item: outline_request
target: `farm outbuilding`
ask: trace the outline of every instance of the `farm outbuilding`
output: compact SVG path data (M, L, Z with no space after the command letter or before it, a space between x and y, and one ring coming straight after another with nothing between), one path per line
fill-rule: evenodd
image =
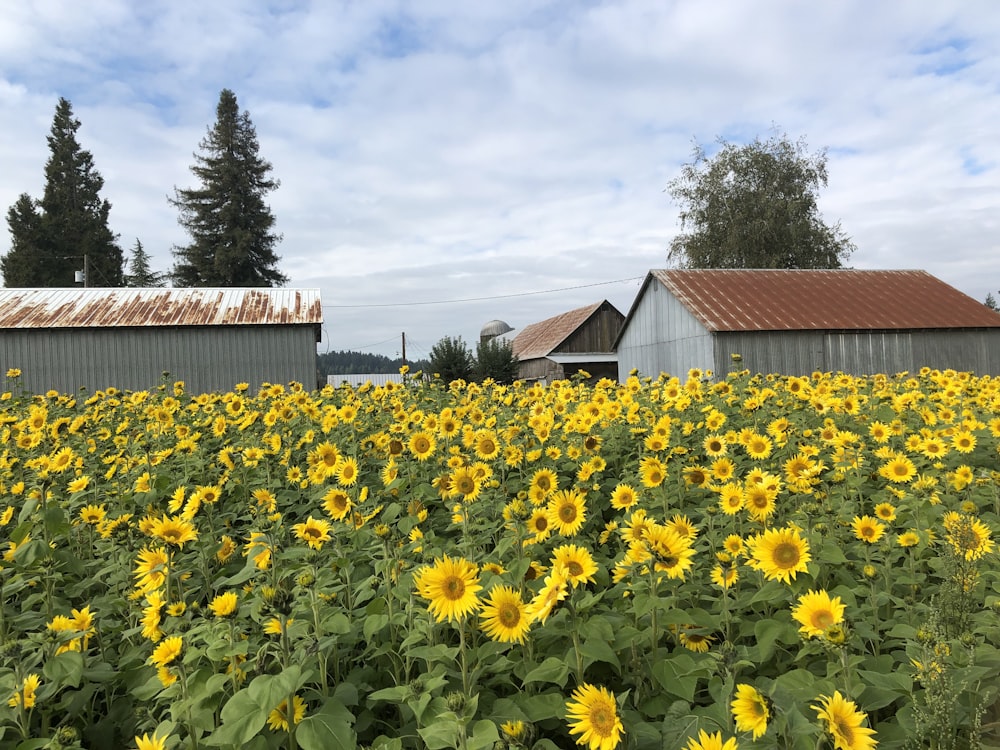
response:
M580 371L585 371L594 379L607 378L618 380L617 356L613 350L613 344L625 319L624 315L606 299L527 326L520 330L511 343L514 355L519 359L519 379L548 382L569 377Z
M226 288L105 288L51 289L0 289L0 374L12 367L23 371L18 385L35 394L49 390L70 393L83 388L91 392L112 387L124 390L148 390L165 381L184 381L188 393L228 390L241 381L249 384L301 382L309 390L317 386L316 344L321 336L322 308L318 289Z
M1000 314L926 272L918 270L837 270L650 270L627 316L615 345L622 379L632 370L655 377L663 372L683 377L692 367L723 374L733 367L732 354L742 357L736 366L755 372L806 375L816 371L837 371L858 375L915 371L924 366L1000 375Z

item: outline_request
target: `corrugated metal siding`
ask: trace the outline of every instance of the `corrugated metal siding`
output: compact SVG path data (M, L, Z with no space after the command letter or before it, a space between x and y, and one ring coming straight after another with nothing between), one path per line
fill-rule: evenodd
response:
M354 387L358 387L366 383L370 383L374 386L380 386L390 382L401 384L403 383L403 376L398 373L351 373L347 374L331 374L327 376L327 384L335 387L339 387L345 383Z
M730 332L714 334L715 372L720 376L733 368L732 354L739 354L742 358L741 365L735 369L748 369L752 372L769 373L780 373L790 375L805 375L817 370L825 371L824 332L792 331L788 332Z
M903 331L873 331L871 332L829 332L824 334L825 370L842 372L855 375L868 375L882 373L891 374L913 368L912 333Z
M535 359L521 360L518 364L518 379L529 381L541 381L547 383L563 378L564 371L561 365L553 361L546 358L533 358Z
M112 386L122 389L139 390L152 388L163 382L163 372L169 372L169 382L184 380L190 393L228 390L241 381L256 386L263 382L284 383L297 380L310 389L316 387L316 353L313 326L240 326L92 329L0 330L0 372L14 366L22 370L21 385L31 392L58 391L72 393L83 387L90 392Z
M628 327L623 330L617 344L619 379L624 380L633 369L645 376L657 377L662 373L684 377L690 368L713 369L714 365L712 335L660 283L647 284L630 313Z
M963 371L971 371L981 375L1000 375L1000 330L969 330L967 331L916 331L912 333L912 348L913 364L907 368L912 371L924 366L939 369L953 369Z

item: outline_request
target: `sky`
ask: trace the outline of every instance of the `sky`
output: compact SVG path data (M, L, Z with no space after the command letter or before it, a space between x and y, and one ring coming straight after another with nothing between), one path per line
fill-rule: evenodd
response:
M110 225L127 253L139 238L157 271L172 269L172 249L188 240L168 199L175 189L199 186L189 169L211 124L222 88L231 89L250 116L280 188L267 197L283 239L277 249L291 288L319 288L324 308L323 340L317 351L354 350L397 356L420 359L444 336L461 337L473 350L483 324L500 318L516 330L554 315L607 299L626 315L648 270L667 267L667 248L680 229L677 208L666 189L700 143L710 151L719 138L738 144L781 133L826 154L829 180L818 201L825 222L838 223L858 248L844 265L862 269L924 269L979 301L1000 289L1000 55L1000 7L992 0L945 3L772 0L533 0L469 2L454 0L144 0L34 0L6 5L0 23L0 207L4 214L22 192L41 198L51 122L59 96L69 100L81 125L76 137L106 181L101 195L112 203ZM0 233L0 255L11 247L6 225Z

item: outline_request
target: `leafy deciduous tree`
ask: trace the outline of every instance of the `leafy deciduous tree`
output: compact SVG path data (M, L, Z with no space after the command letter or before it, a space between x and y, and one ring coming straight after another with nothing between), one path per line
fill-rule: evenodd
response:
M517 379L519 370L517 357L513 353L510 341L502 341L496 338L491 338L477 344L475 371L476 378L481 381L489 378L499 383L506 384L512 383Z
M432 347L429 355L430 371L439 375L446 382L457 380L471 380L474 372L474 363L472 355L462 338L444 337Z
M24 193L8 212L8 224L12 237L12 249L1 262L5 285L12 287L73 286L75 270L83 269L85 256L90 274L89 285L115 287L123 285L123 253L108 225L111 204L99 196L105 180L95 168L92 154L80 147L76 135L81 123L74 117L70 102L61 97L57 105L48 141L50 156L45 166L46 182L42 199L37 203Z
M217 107L217 121L199 145L203 152L195 155L196 162L190 169L202 184L199 188L175 189L175 197L169 201L180 211L179 222L190 235L190 244L173 249L176 260L172 276L178 286L262 287L283 285L289 279L276 268L279 257L274 251L281 237L273 231L275 219L264 197L279 186L279 181L269 178L273 166L259 156L259 145L255 129L247 111L240 113L235 93L223 88Z
M681 233L671 242L667 260L688 268L839 268L856 248L837 223L831 226L823 222L817 207L817 191L827 185L826 150L809 155L804 141L792 142L784 134L762 141L758 138L743 146L718 139L719 151L710 158L699 144L695 146L692 163L684 165L680 176L669 182L668 191L680 208Z

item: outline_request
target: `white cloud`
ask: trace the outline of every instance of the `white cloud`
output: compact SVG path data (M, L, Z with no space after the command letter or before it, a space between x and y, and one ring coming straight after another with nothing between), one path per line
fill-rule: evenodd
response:
M111 222L126 249L139 237L162 270L171 266L170 247L185 240L167 199L174 187L192 186L192 154L212 122L220 88L232 88L256 125L262 152L283 185L269 197L282 233L282 269L296 286L320 286L327 309L327 343L334 350L387 341L373 350L395 353L402 330L426 350L445 334L474 341L483 322L500 317L517 327L606 297L626 313L638 284L589 285L638 276L663 264L677 215L664 189L697 142L766 136L773 123L814 150L828 146L830 182L820 205L859 245L850 264L864 268L924 268L978 299L1000 288L996 211L1000 150L995 138L1000 20L988 0L963 4L803 3L786 0L702 4L643 0L485 3L378 1L232 3L53 0L12 6L0 30L0 209L11 205L22 191L40 196L48 130L58 95L69 97L82 124L78 137L106 179L104 194L113 204ZM499 299L437 305L345 307L490 297ZM545 295L503 296L570 287L583 287Z

